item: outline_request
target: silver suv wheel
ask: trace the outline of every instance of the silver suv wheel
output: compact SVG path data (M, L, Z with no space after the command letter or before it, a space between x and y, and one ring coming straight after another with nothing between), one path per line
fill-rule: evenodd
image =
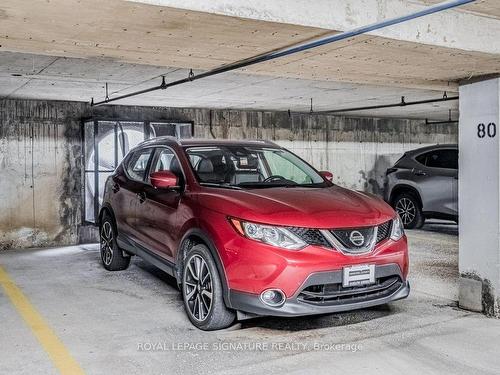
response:
M403 224L405 229L417 229L422 227L424 223L425 219L420 205L419 200L414 193L407 191L401 193L395 198L393 202L393 206L399 215Z
M404 225L408 225L409 224L415 219L416 213L416 208L413 202L409 199L405 197L403 197L397 201L396 206L396 210L401 218L401 221L402 219Z

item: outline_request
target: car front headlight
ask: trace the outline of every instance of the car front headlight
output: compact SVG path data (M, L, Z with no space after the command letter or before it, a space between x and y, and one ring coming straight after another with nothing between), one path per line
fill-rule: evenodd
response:
M400 217L399 214L393 219L392 223L392 227L390 239L394 241L396 241L400 239L404 234L404 228Z
M266 225L239 220L234 218L229 218L234 228L242 235L250 239L274 246L290 250L300 250L308 244L285 228L277 226Z

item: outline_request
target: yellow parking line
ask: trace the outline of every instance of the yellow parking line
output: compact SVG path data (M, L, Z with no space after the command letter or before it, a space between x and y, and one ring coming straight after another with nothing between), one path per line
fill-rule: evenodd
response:
M60 373L64 375L77 375L84 374L82 369L71 355L64 345L44 320L20 289L15 284L6 271L0 265L0 283L10 300L31 330Z

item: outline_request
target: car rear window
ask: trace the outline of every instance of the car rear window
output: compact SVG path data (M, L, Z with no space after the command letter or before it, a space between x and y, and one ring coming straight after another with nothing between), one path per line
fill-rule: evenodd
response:
M395 166L399 164L407 155L407 153L404 153L394 164Z

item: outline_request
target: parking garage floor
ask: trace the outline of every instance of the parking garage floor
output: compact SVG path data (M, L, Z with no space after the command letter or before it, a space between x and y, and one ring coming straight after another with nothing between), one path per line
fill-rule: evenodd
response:
M456 303L458 291L458 238L456 225L432 224L421 230L407 231L410 242L412 292L409 298L386 306L348 313L291 319L261 318L243 322L225 331L202 332L192 326L184 313L181 299L171 277L135 258L127 271L111 273L104 270L99 262L97 245L74 246L62 248L6 251L0 253L0 267L5 271L0 290L1 344L0 374L57 374L56 367L34 335L38 329L54 333L67 353L56 360L60 364L72 359L87 374L246 374L274 372L328 374L335 372L385 374L417 373L498 374L500 367L500 321L458 309ZM23 319L15 305L6 294L5 283L15 284L43 320L33 324Z

